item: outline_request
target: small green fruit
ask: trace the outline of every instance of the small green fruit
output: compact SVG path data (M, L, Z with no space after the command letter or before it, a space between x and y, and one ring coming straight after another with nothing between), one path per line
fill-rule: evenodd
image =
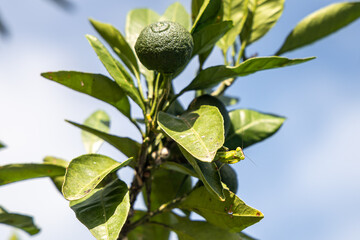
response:
M135 50L139 59L144 66L150 70L154 70L163 73L175 73L178 69L182 67L190 60L194 43L191 34L181 25L177 23L168 21L164 21L151 24L143 29L138 38L135 45Z

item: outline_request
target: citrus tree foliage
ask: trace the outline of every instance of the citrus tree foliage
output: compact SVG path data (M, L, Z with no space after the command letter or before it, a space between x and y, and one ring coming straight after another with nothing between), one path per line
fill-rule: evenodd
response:
M126 19L125 33L121 33L113 25L90 18L91 24L101 38L91 35L85 37L110 76L74 71L58 71L41 73L43 77L112 105L132 123L143 137L140 143L126 136L118 136L110 133L110 117L103 111L97 111L87 118L83 124L67 121L81 130L86 153L69 161L47 156L42 163L24 164L13 164L0 167L0 185L40 177L49 177L65 198L81 223L85 225L96 239L168 239L171 231L176 233L179 239L254 239L241 231L258 222L264 217L262 213L241 200L241 192L237 193L237 176L231 164L239 164L245 159L242 149L267 139L278 131L286 119L280 116L247 109L236 109L228 112L227 107L238 102L238 97L226 96L226 90L237 80L260 71L291 66L310 61L314 57L291 59L280 55L312 43L340 29L360 17L360 2L344 2L330 5L311 14L299 22L273 56L249 57L246 53L247 46L259 40L274 26L284 10L284 0L193 0L189 14L180 3L173 3L162 15L150 9L135 9L129 12ZM31 234L35 234L39 231L30 217L11 213L0 207L0 222L17 227ZM198 58L198 72L185 88L177 92L172 87L174 78L182 78L181 73L192 58ZM129 158L121 162L96 153L105 140ZM204 67L204 63L216 47L223 53L224 65ZM130 187L115 173L124 166L134 169L134 176ZM182 106L178 100L188 91L195 92L195 97L189 106ZM147 211L135 210L135 202L142 195ZM133 117L131 106L139 107L143 115L140 119ZM204 218L196 221L190 217L193 211ZM177 44L184 37L186 44ZM181 214L173 209L181 209ZM147 69L142 62L151 69Z

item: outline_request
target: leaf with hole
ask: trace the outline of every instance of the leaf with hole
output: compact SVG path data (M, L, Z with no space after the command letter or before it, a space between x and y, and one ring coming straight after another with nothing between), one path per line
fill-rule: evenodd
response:
M64 197L68 200L76 200L84 197L92 192L95 188L106 176L115 171L119 169L128 165L132 159L131 158L121 163L118 162L106 156L98 154L87 154L78 157L72 160L69 165L66 172L63 186L62 190Z
M239 109L230 112L229 114L231 122L231 126L224 145L230 149L234 149L239 146L245 148L263 140L271 136L279 130L286 118L279 116L261 113L259 112L247 109Z

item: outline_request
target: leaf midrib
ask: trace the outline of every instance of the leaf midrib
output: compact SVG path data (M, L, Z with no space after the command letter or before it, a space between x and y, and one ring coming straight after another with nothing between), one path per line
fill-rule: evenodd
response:
M235 136L243 133L248 129L254 126L255 125L262 123L268 123L273 122L275 123L279 120L275 119L259 119L261 120L257 120L245 125L243 125L245 126L234 131L234 133L229 136L228 140L229 140Z

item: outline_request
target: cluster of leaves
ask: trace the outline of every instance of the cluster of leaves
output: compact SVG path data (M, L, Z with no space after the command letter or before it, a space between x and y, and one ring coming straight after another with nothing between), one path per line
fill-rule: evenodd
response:
M66 71L42 73L43 77L110 104L120 111L139 131L142 137L141 143L129 138L109 134L110 118L104 111L96 111L83 124L67 121L82 130L82 137L87 153L68 162L54 157L46 157L43 164L13 164L0 167L0 185L38 177L50 177L58 189L69 202L78 219L86 226L97 239L168 239L171 230L181 239L252 239L241 231L264 218L261 212L247 205L236 195L237 189L236 173L228 163L236 163L243 159L240 147L246 148L271 136L280 128L284 121L283 117L247 109L227 110L226 106L237 103L237 99L223 94L238 78L264 70L283 67L306 62L314 58L292 59L276 56L306 45L324 37L360 17L360 2L332 4L308 16L293 29L282 46L273 57L249 57L245 55L247 46L263 37L274 25L283 11L284 0L222 0L193 0L191 17L180 3L173 3L162 16L149 9L136 9L129 12L126 23L125 36L112 25L94 20L89 21L122 62L116 59L96 37L91 35L86 36L111 78L100 74ZM181 70L171 76L147 70L138 60L133 48L140 31L149 24L164 20L178 22L191 32L194 42L192 57L199 57L199 71L192 81L178 93L173 91L171 80L181 76ZM96 153L104 140L129 158L121 163L106 156ZM224 57L224 65L203 68L215 45L220 48ZM126 166L134 169L135 175L130 187L120 180L116 172ZM183 93L196 90L196 97L185 110L178 100ZM143 111L143 118L137 120L131 115L130 99ZM141 192L148 211L134 210L135 201ZM195 221L190 218L191 211L203 217L205 221ZM1 210L0 217L10 215L5 210ZM141 83L144 78L146 86Z

